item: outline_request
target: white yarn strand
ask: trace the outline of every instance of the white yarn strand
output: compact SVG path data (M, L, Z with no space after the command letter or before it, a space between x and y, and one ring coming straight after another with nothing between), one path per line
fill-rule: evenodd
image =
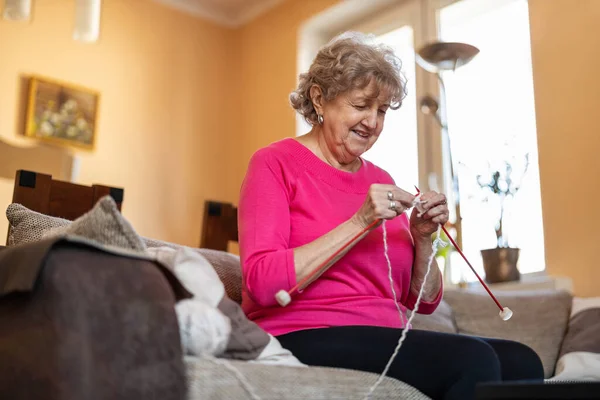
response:
M398 301L396 292L394 287L394 283L392 275L391 261L390 261L388 253L387 232L385 224L385 219L382 224L383 235L384 253L388 267L388 276L393 297L394 302L402 323L404 322L404 317Z
M394 351L383 371L375 383L371 387L364 399L369 399L373 393L385 377L390 367L397 355L405 339L413 318L417 312L424 290L428 276L430 272L431 266L439 245L443 247L447 244L440 239L441 225L438 226L436 237L432 246L432 252L429 258L425 275L412 313L402 331L402 334ZM382 226L383 230L384 250L386 259L388 266L388 274L395 303L399 312L401 321L405 321L397 301L392 276L392 267L387 252L388 248L387 241L387 234L384 220Z
M238 369L225 359L221 359L213 357L207 357L205 358L217 364L222 365L233 373L236 377L240 383L245 392L249 395L252 400L260 400L262 399L258 396L253 388L241 371L238 370Z

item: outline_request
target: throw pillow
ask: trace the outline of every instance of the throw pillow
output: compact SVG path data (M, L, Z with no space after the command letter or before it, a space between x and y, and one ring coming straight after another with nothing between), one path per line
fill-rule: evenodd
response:
M545 377L549 378L553 375L561 344L566 331L571 307L572 297L569 293L561 291L529 291L499 292L494 294L503 306L511 308L515 315L509 320L504 322L499 316L499 310L487 293L480 291L456 290L447 290L444 295L444 299L452 308L458 329L461 334L505 339L520 342L532 348L539 356L543 364Z
M550 380L556 380L560 381L569 380L600 380L600 297L594 298L574 298L568 329L562 344L559 357L556 368L556 375Z
M126 219L121 214L113 198L107 195L103 197L96 203L92 209L71 223L49 229L48 231L42 233L42 237L45 238L68 235L79 236L102 244L106 246L126 249L139 252L142 252L147 248L141 238Z
M11 203L6 210L6 215L9 222L8 246L12 246L27 243L40 241L48 231L52 229L68 225L72 222L65 219L49 216L33 211L18 203Z

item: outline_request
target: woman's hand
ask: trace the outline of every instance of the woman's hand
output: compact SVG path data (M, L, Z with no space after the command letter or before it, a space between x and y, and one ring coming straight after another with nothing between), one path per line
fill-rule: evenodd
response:
M373 184L370 188L364 203L351 220L364 229L376 220L392 219L403 213L407 209L411 207L415 196L393 185L379 184Z
M421 206L424 211L422 216L416 206L412 211L410 219L411 231L413 237L424 238L430 238L433 233L436 232L439 224L445 224L449 218L449 212L445 195L433 191L422 194L421 201L426 202Z

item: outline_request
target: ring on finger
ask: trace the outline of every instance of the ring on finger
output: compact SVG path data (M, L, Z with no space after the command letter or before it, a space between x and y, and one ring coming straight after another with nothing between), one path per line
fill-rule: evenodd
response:
M387 194L387 196L388 200L392 201L393 199L393 193L392 191L388 191Z
M392 200L391 200L389 204L389 209L392 210L396 211L396 201Z

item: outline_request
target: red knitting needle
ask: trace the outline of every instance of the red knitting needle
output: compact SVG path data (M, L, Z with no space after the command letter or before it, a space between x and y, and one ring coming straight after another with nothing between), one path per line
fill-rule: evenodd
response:
M332 255L325 260L322 264L299 282L289 291L281 290L275 296L278 303L282 306L288 305L291 301L291 295L297 292L301 293L305 288L327 270L332 265L327 265L333 260L351 244L361 236L367 232L377 224L381 220L377 219L368 226L352 238Z
M445 233L452 244L459 253L475 275L479 281L495 303L500 309L500 315L503 320L509 320L513 313L508 307L503 307L484 282L468 260L458 245L444 226L442 225L442 229ZM415 186L416 191L418 196L421 192L419 188Z
M299 282L289 291L281 290L275 295L276 301L283 307L288 305L291 301L291 296L296 292L300 293L311 283L326 271L332 265L327 265L350 245L361 236L367 232L381 220L376 220L352 238L308 275ZM444 226L442 224L442 228L453 245L461 255L496 304L500 309L500 316L505 321L511 318L513 312L507 307L503 307L489 289L483 280L482 280ZM421 193L416 185L417 195Z

